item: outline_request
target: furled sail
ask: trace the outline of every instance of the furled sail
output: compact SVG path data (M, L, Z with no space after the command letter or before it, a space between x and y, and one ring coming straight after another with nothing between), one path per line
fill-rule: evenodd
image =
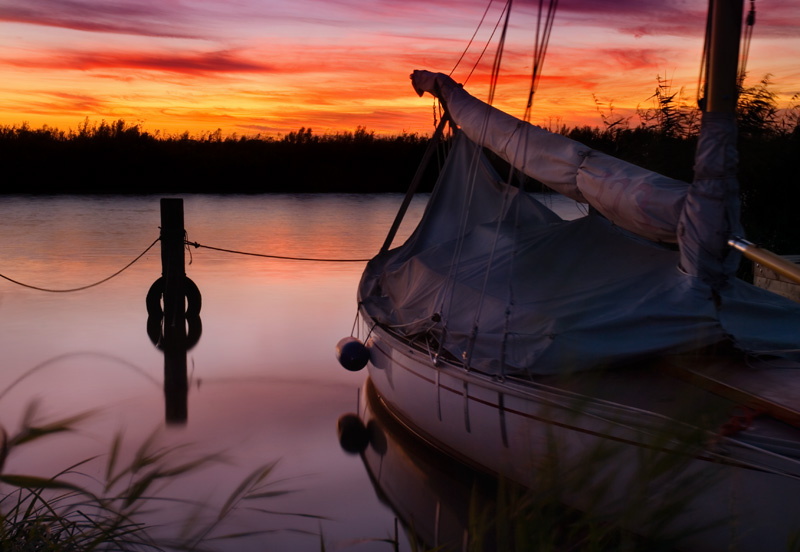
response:
M493 151L519 170L564 195L577 201L589 204L616 225L652 240L675 243L677 239L677 228L689 184L647 170L597 151L561 135L555 134L505 113L473 97L447 75L425 71L413 71L412 84L419 95L428 92L440 98L445 104L450 117L471 140Z

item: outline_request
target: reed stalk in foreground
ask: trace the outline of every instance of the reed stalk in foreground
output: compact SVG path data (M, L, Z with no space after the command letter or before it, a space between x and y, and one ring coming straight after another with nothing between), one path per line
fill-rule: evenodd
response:
M6 459L21 447L55 435L73 431L78 423L89 417L92 413L81 414L42 424L36 422L36 406L34 402L25 412L19 431L10 436L0 426L0 550L10 552L35 551L81 551L104 550L127 551L210 550L213 542L224 542L243 537L253 537L275 531L225 532L224 523L246 502L254 502L287 494L294 491L277 488L270 479L277 462L272 462L259 466L248 475L227 498L216 513L203 503L166 497L162 493L169 482L225 459L218 452L179 462L173 460L183 445L161 446L157 444L158 431L153 433L136 449L128 464L121 463L123 436L120 432L113 439L105 466L104 481L98 482L87 472L99 457L91 457L66 467L51 477L11 474L5 471ZM175 528L179 530L177 536L161 537L154 534L164 528L142 523L144 513L151 516L159 503L183 506L190 512ZM100 483L99 492L73 482L83 479ZM256 506L250 509L266 514L282 514ZM319 516L307 514L286 514L320 520ZM319 539L321 531L307 531L309 535Z
M372 410L379 423L372 424L370 442L383 442L415 459L414 468L425 475L425 487L435 481L436 525L427 517L429 509L398 510L412 552L451 550L473 552L582 551L672 552L694 534L727 522L723 519L693 520L686 515L696 497L722 481L711 463L699 467L694 461L698 451L707 451L714 434L703 428L716 426L719 413L716 405L695 404L689 397L679 406L697 425L661 420L640 421L637 417L616 420L609 418L595 427L599 433L623 437L635 432L642 447L627 447L612 439L599 440L594 446L578 445L556 426L547 426L536 458L531 458L531 485L523 486L501 476L495 477L468 469L410 434L385 412ZM575 417L581 415L589 405L579 400L565 404ZM387 552L401 548L396 535L385 539ZM549 419L563 419L569 426L571 418L542 415ZM388 495L382 499L391 506L395 497ZM376 482L379 498L383 488ZM435 525L438 535L431 532Z

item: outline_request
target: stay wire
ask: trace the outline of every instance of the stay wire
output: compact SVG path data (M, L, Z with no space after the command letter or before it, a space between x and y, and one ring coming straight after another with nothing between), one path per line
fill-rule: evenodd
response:
M200 244L195 242L185 241L186 245L198 248L202 248L227 253L258 257L282 260L321 262L367 262L371 260L370 258L350 259L319 258L287 256L268 254L255 253L216 247Z
M140 254L134 259L120 270L101 280L87 285L74 288L64 289L53 289L36 286L24 283L1 274L0 277L10 282L23 287L34 290L52 293L65 293L81 291L98 286L110 280L119 275L134 264L146 254L160 239L160 237L158 237Z
M713 18L713 1L709 0L705 34L700 66L699 70L696 97L697 104L703 112L705 110L706 82L706 75L710 52L711 23Z
M531 82L529 92L528 99L523 119L528 123L530 120L534 96L540 79L543 65L549 41L558 4L558 0L549 0L547 13L544 19L544 25L542 22L542 17L544 10L544 0L540 0L537 21L534 45Z
M524 123L519 123L518 130L526 123L530 123L534 96L540 77L559 0L549 0L548 10L544 20L544 28L542 24L543 6L545 0L540 0L537 21L533 53L532 73L528 99L523 118ZM511 316L515 305L514 296L513 281L510 276L507 281L507 298L500 358L500 377L505 378L506 355L511 324ZM520 223L520 201L516 201L516 208L514 214L514 227L509 273L513 275L517 252ZM515 169L513 164L509 171L506 187L506 195L505 202L513 184ZM526 131L524 137L520 144L521 151L515 152L518 159L528 147L528 134ZM519 186L519 194L524 191L524 179L520 177ZM500 230L499 223L496 230L495 241Z
M557 0L549 0L548 10L543 23L544 0L540 0L537 21L534 45L531 83L523 122L519 122L518 131L524 123L529 123L532 108L533 98L543 64L552 28L558 2ZM500 232L506 209L511 200L510 193L514 171L512 166L508 176L507 185L500 211L481 290L466 353L466 365L469 370L473 348L477 336L480 317L486 294L491 270L497 250ZM488 104L492 103L499 78L500 68L510 13L512 0L508 0L506 18L492 73L492 81ZM501 356L501 376L504 370L509 320L513 306L513 289L509 279L506 315ZM514 226L514 244L511 257L512 267L516 256L517 224L518 218ZM527 149L527 132L525 132L524 148ZM518 210L514 216L518 217Z
M740 64L738 76L739 82L739 87L743 86L746 75L747 62L749 57L749 51L755 23L756 15L755 0L750 0L750 8L746 18L745 28L743 33Z
M498 82L512 6L512 0L507 0L503 13L505 17L492 68L489 93L486 105L486 111L480 134L480 138L475 145L475 149L468 174L471 175L467 193L468 200L466 206L462 213L456 256L454 256L456 267L456 274L461 262L464 237L469 213L470 213L478 175L478 168L481 162L482 156L480 144L484 142L484 138L488 131L490 111L490 107L493 102ZM481 292L473 321L473 325L467 343L467 349L464 354L465 369L470 370L471 359L478 333L478 327L484 301L486 281ZM489 260L485 277L487 277L491 266L495 245L492 245L492 256ZM452 307L455 296L455 285L453 285L449 303Z
M475 62L469 73L462 83L463 86L467 83L477 69L480 63L492 42L495 35L503 20L506 13L506 9L508 8L508 3L506 3L494 27L490 36L486 42L478 58Z
M503 25L501 34L497 48L491 74L489 95L486 103L489 105L493 104L495 94L498 82L508 28L512 4L512 0L507 0L504 10L505 18Z
M490 0L487 5L486 9L483 14L478 25L469 41L461 55L448 75L450 76L453 74L460 64L469 50L475 39L481 27L483 26L484 22L494 0Z

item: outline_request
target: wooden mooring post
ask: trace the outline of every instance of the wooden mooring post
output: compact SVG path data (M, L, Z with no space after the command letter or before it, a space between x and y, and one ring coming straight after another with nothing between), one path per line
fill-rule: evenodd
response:
M161 248L163 291L163 331L165 415L167 424L185 424L188 418L188 386L186 352L185 279L185 237L183 199L161 198Z
M185 298L184 281L186 277L185 272L185 238L183 200L179 198L161 198L161 249L163 288L164 336L171 340L174 336L180 342L180 335L185 341Z

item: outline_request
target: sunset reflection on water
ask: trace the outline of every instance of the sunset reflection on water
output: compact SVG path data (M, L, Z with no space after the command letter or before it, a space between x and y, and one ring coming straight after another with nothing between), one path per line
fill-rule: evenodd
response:
M141 260L117 277L97 287L72 293L47 293L0 281L0 347L4 353L0 379L0 422L10 434L16 431L25 408L37 400L43 421L89 411L94 413L78 432L47 438L8 458L4 472L52 475L72 462L107 453L114 433L124 430L128 456L155 429L164 443L193 443L181 455L224 450L226 460L171 484L163 493L218 503L255 467L266 462L279 461L274 475L293 491L268 502L268 509L324 516L324 520L243 512L235 524L282 530L228 549L259 551L266 542L274 549L319 549L319 539L308 536L322 529L326 542L339 543L361 538L384 538L393 524L394 513L379 501L360 462L339 449L335 423L340 414L355 410L357 395L366 375L346 372L335 362L334 344L351 331L356 311L355 293L364 262L338 263L276 260L191 247L186 253L186 272L202 292L202 334L197 345L185 353L188 379L188 420L165 428L164 357L146 333L145 293L162 272L158 243ZM82 286L113 274L143 251L160 233L159 197L6 197L0 204L1 274L22 282L55 290ZM369 258L379 250L402 196L282 195L274 196L185 196L184 218L189 240L215 247L275 255L339 259ZM415 199L397 240L406 238L424 209L425 196ZM101 464L84 467L94 478L103 479Z
M0 285L0 346L4 352L0 384L0 423L13 435L27 406L37 400L41 422L89 411L93 413L77 432L46 438L13 452L4 472L49 476L76 461L108 453L113 434L124 430L128 456L155 430L164 444L191 443L183 457L224 450L226 460L170 484L163 494L219 504L255 466L278 460L274 475L293 491L261 505L272 510L323 516L325 520L240 512L233 525L282 530L229 549L258 549L266 543L278 548L319 549L319 539L308 536L322 529L327 542L385 535L394 515L378 501L361 465L340 450L335 422L342 412L353 410L363 374L350 374L337 365L334 344L350 332L355 314L355 289L364 263L284 261L191 248L186 253L186 271L202 292L202 334L196 346L185 353L188 375L188 417L185 424L165 426L164 357L146 333L145 293L161 273L160 244L156 246L121 275L97 287L72 293L52 293L23 288L4 280ZM144 250L160 233L159 197L7 197L0 204L3 250L0 273L21 282L50 289L76 288L112 275ZM320 258L368 258L376 252L402 198L398 196L185 196L184 218L189 240L205 245L264 254ZM102 460L87 468L92 477L102 478ZM409 218L419 217L424 200L416 201Z

